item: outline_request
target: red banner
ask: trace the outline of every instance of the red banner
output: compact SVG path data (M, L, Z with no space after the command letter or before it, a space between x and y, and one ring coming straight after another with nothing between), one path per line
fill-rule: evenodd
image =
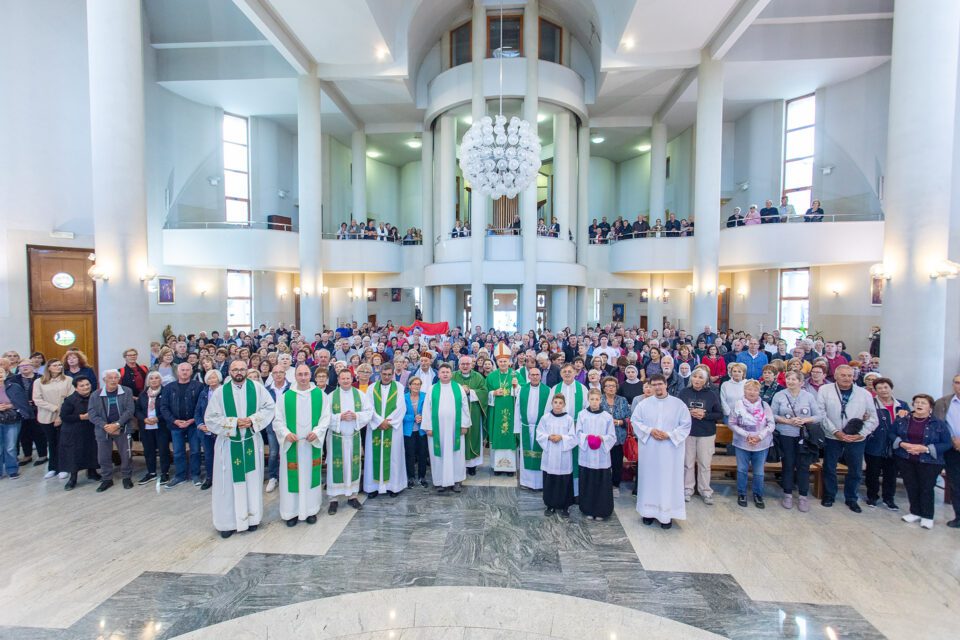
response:
M428 323L417 320L410 326L401 326L400 329L409 335L416 328L420 329L422 334L427 335L440 335L445 334L449 331L448 322Z

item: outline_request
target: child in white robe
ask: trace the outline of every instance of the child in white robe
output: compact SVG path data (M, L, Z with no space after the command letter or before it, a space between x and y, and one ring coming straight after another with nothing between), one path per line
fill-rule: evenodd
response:
M588 408L579 414L576 426L579 450L580 480L580 492L578 505L581 512L589 518L607 520L614 510L610 451L616 443L616 436L612 415L600 408L601 392L596 389L590 389L588 396Z
M561 517L569 518L569 508L574 502L573 473L573 460L572 451L578 446L574 421L566 412L566 398L560 393L552 398L552 411L541 418L536 430L536 438L542 449L541 468L543 476L543 498L546 506L545 515L554 515L559 509Z

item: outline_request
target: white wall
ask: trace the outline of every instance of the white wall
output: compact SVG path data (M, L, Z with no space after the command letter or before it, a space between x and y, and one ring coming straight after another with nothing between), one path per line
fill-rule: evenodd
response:
M640 214L648 218L649 207L650 161L651 153L645 153L637 157L620 163L616 165L618 176L617 215L622 215L626 221L635 221Z
M611 223L617 216L616 189L616 165L608 159L597 157L591 157L588 175L589 182L588 191L588 214L585 221L580 222L588 227L594 218L601 220L605 215Z
M422 198L421 161L414 161L406 164L400 169L399 184L399 217L397 223L402 237L406 230L412 227L422 228Z
M377 288L377 302L367 302L367 312L371 315L376 315L378 323L384 324L391 319L396 325L412 323L415 318L414 303L414 293L412 289L401 288L401 302L392 302L391 289L387 288ZM451 322L451 326L458 323ZM457 307L462 310L462 305Z
M735 207L741 207L744 215L752 203L762 208L766 199L772 199L775 206L779 205L781 189L784 101L771 101L757 106L734 123L734 131L731 188L731 200L723 207L722 215L724 219L730 215ZM749 182L749 189L743 192L736 185Z
M690 127L668 142L667 149L667 155L670 160L670 177L666 179L664 206L671 212L676 213L678 218L687 218L692 212L693 166L693 127ZM666 219L662 212L650 212L654 222L659 218Z
M254 117L250 119L251 195L251 219L257 221L265 221L268 215L281 215L296 220L297 209L293 206L297 198L297 143L295 135L268 118ZM279 190L289 192L285 199L279 197Z
M329 206L324 208L323 227L323 233L335 233L341 223L346 221L349 225L352 213L351 168L352 157L350 147L342 144L331 136L323 134L323 140L329 149ZM324 201L328 201L325 194Z
M373 218L377 223L386 222L397 225L399 218L400 182L400 169L395 166L366 157L366 193L367 217Z

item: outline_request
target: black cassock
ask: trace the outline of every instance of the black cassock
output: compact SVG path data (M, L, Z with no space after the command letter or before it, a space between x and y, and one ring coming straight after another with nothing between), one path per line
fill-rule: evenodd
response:
M60 413L62 423L60 427L60 471L74 473L84 470L96 470L99 465L97 457L97 445L94 433L94 425L88 420L81 420L80 415L87 413L90 396L84 397L75 392L64 400Z

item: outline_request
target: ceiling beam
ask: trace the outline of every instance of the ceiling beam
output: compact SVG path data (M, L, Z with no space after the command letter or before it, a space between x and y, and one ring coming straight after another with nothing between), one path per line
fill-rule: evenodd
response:
M299 74L306 75L314 75L316 68L316 63L303 45L268 5L264 0L233 0L234 3L254 26L261 32Z
M753 22L767 6L771 0L742 0L738 6L720 27L711 39L707 47L712 59L719 60L723 58L746 31Z
M155 49L181 49L204 48L223 48L272 46L268 40L264 39L262 40L244 40L222 41L184 42L157 42L151 43L151 47Z
M676 82L671 90L667 95L657 112L655 117L662 121L679 99L690 86L697 77L697 67L686 70Z
M320 88L326 94L339 110L357 130L364 130L364 123L357 115L338 87L332 82L325 80L320 80Z

